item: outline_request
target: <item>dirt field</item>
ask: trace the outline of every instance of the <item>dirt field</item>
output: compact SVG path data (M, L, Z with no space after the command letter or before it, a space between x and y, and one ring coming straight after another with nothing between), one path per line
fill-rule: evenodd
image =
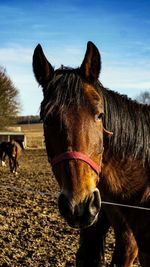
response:
M58 187L54 179L47 160L46 155L44 150L29 150L25 152L20 161L20 169L17 177L9 173L8 167L4 168L0 167L0 267L22 267L24 266L29 267L75 267L75 253L78 247L79 232L70 228L59 215L57 205ZM111 256L111 251L114 246L114 242L112 234L109 234L107 239L106 262L105 266L107 266ZM133 266L139 266L137 263Z

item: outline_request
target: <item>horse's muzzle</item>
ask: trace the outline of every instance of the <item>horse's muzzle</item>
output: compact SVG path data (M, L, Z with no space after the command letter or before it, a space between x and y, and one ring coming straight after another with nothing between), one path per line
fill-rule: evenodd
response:
M86 197L86 199L78 204L73 203L64 193L61 193L58 200L58 204L60 213L68 223L71 227L80 229L88 227L94 223L96 222L100 209L101 205L101 201L100 194L98 189L95 189L90 195Z

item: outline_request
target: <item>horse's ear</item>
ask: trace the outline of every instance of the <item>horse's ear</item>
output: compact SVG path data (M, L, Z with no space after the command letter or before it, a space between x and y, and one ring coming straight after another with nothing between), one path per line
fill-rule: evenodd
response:
M97 80L98 79L101 67L101 59L100 54L97 48L93 43L89 41L87 44L87 48L84 59L82 63L80 68L80 72L84 79L88 81L89 82L93 82Z
M42 45L38 44L34 51L33 58L33 71L35 75L36 79L41 86L44 87L47 82L52 79L54 73L54 69L48 61L45 56L41 46Z

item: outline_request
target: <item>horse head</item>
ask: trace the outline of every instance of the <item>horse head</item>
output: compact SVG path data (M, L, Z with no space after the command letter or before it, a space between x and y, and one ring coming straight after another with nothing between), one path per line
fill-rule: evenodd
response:
M37 81L43 88L43 92L44 98L41 104L41 117L43 121L46 148L49 161L51 163L53 171L61 191L58 201L59 211L71 227L82 228L87 227L95 222L99 214L101 203L99 190L97 188L101 171L103 150L103 122L102 120L104 111L103 108L103 99L101 95L96 89L96 85L100 71L101 65L101 61L99 51L92 42L88 42L84 59L80 67L76 69L66 68L62 68L55 70L46 58L40 45L35 48L33 59L33 70Z

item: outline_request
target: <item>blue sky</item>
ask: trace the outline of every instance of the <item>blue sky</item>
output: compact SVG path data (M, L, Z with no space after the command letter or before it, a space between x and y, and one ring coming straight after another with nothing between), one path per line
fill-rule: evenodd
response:
M68 66L77 67L81 64L85 53L87 41L92 40L100 51L102 60L102 67L100 79L104 86L111 89L134 98L143 91L150 91L150 0L95 0L91 1L87 0L28 0L24 1L16 0L0 0L0 65L6 68L7 72L14 84L19 89L22 108L20 115L38 115L40 103L42 99L42 91L36 82L32 70L32 57L35 46L40 42L47 57L51 63L56 68L63 64Z

